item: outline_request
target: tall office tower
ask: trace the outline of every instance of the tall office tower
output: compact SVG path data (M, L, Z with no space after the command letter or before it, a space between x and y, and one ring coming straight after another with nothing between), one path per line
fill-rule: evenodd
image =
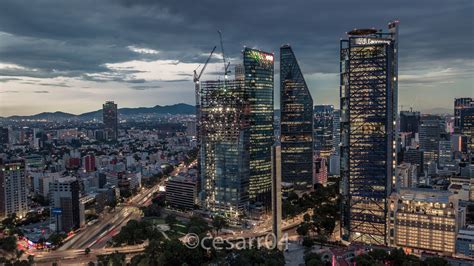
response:
M80 197L79 192L80 189L79 184L75 177L64 177L55 180L49 184L50 201L50 205L52 208L52 213L56 213L60 215L51 215L52 222L56 224L56 231L61 231L68 232L73 229L80 227L84 219L84 214L81 210L79 198Z
M420 112L406 111L401 111L400 114L400 132L409 132L414 134L419 132L418 131L420 123Z
M438 164L440 168L453 164L452 159L452 145L451 140L440 140L439 142L438 155Z
M281 119L280 133L282 168L282 181L288 183L293 183L297 189L306 189L312 186L313 164L313 101L310 93L293 51L289 45L283 45L280 49L280 103Z
M461 111L466 108L473 107L474 107L474 99L469 97L465 97L467 98L455 98L454 103L454 120L455 118L454 125L454 129L455 133L460 133L461 131Z
M335 155L339 155L340 153L340 143L341 139L340 130L340 110L334 110L333 117L333 154Z
M271 148L274 143L273 121L274 117L273 87L274 85L274 58L273 54L250 48L245 48L243 52L243 58L245 78L245 92L248 97L250 114L249 120L250 120L250 155L249 197L252 202L262 202L266 208L270 210L271 194Z
M249 153L250 149L249 130L249 107L242 81L203 81L201 85L201 143L200 158L201 191L200 195L202 207L207 210L225 214L231 217L236 217L242 213L248 205L249 173Z
M24 217L28 211L27 193L28 193L26 185L25 168L25 162L21 160L17 160L7 161L2 164L0 159L0 218L4 218L14 213L18 217Z
M419 143L420 149L424 154L424 162L427 163L431 160L437 160L437 153L439 146L439 142L441 138L444 129L439 116L431 115L423 115L420 120L419 135Z
M333 105L315 105L314 108L314 149L317 155L328 158L333 150L333 123L334 109Z
M474 153L474 103L473 101L473 106L461 110L460 115L460 129L462 134L466 136L467 136L468 140L467 149L472 153Z
M282 221L281 223L282 215L282 199L281 176L281 146L274 145L272 149L272 231L276 239L277 244L279 242L282 236Z
M104 128L107 133L107 139L112 140L117 140L118 134L118 115L117 104L116 104L112 101L107 101L103 106L103 118Z
M388 24L389 32L384 32L371 29L356 29L348 32L348 39L341 40L340 63L341 73L340 77L341 135L341 174L342 178L341 189L343 198L342 223L343 228L340 234L344 240L376 244L387 244L387 198L391 191L393 182L395 182L394 171L396 164L395 152L396 138L398 59L397 51L398 41L398 22L392 22Z
M9 144L9 129L6 127L0 127L0 145L7 144Z

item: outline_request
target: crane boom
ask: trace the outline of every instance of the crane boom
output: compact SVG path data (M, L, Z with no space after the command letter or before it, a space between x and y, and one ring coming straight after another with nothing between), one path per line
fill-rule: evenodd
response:
M213 54L216 49L216 46L214 46L206 61L201 70L199 74L197 74L197 70L199 67L194 70L194 82L199 82L200 79L208 64Z
M227 74L231 71L228 71L228 70L230 63L231 62L226 63L226 59L225 56L223 42L222 37L222 33L219 29L218 31L218 35L219 34L221 50L223 59L224 71L224 75L226 80L227 78Z

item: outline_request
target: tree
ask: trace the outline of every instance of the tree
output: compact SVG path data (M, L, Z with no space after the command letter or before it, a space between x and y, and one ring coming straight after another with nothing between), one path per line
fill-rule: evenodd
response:
M91 250L90 248L86 248L84 251L85 254L88 255L90 254Z
M431 266L448 266L450 265L448 261L443 258L439 257L429 257L424 260L424 265Z
M216 215L218 216L214 216L212 220L212 225L216 231L217 236L220 230L228 225L228 223L226 219L224 217L220 216Z
M198 235L200 235L207 232L210 228L206 220L205 221L202 217L195 215L191 217L187 225L187 229L188 233L194 233Z
M297 230L296 230L299 235L302 236L306 236L308 233L310 229L310 227L309 223L304 222L302 223L298 226Z
M0 249L5 251L8 252L12 252L16 250L17 244L17 240L15 236L10 236L0 239Z
M63 233L55 233L51 235L50 235L48 239L48 243L49 241L52 245L57 247L61 245L63 240L67 237L67 235Z
M177 223L177 219L175 215L171 214L170 214L165 218L165 222L171 227L172 227Z
M324 264L320 255L315 253L306 253L304 257L305 265L310 266L317 266L324 265Z
M310 246L311 248L314 244L314 240L309 237L304 237L303 240L302 245L309 248Z

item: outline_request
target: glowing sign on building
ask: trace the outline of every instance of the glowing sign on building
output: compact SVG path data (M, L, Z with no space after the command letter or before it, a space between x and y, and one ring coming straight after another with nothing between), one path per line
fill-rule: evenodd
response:
M266 62L270 63L273 62L274 58L272 54L269 54L253 50L248 50L248 53L249 57L253 58L255 61L260 62Z
M382 44L386 44L388 45L392 42L389 40L384 39L366 38L356 38L355 40L355 44L360 45L365 45Z

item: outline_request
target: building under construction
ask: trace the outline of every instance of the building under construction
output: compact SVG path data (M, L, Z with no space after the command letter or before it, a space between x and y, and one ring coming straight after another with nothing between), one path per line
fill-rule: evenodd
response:
M340 85L341 127L341 174L342 180L341 187L343 199L342 222L342 238L351 241L387 245L387 198L395 181L394 174L394 169L396 165L395 150L397 106L397 93L398 63L397 48L398 22L393 22L389 24L389 33L373 29L357 29L348 33L348 39L341 40L340 55Z
M200 96L200 138L201 142L200 157L201 193L201 204L204 209L230 217L237 217L242 214L248 203L249 197L248 189L249 185L249 107L244 88L244 80L219 80L217 81L205 81L201 83Z

